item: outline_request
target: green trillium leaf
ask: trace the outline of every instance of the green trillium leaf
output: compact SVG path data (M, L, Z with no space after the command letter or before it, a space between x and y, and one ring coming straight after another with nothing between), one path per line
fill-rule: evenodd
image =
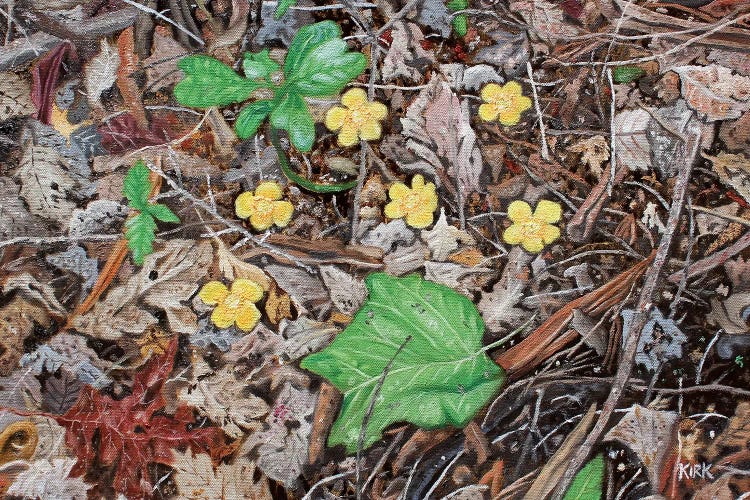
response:
M280 0L277 6L277 8L274 14L274 18L278 20L285 14L290 7L296 5L297 0Z
M278 106L272 111L270 117L271 125L277 129L286 130L293 145L301 151L306 152L311 150L315 137L315 131L314 122L305 102L300 96L294 93L288 93Z
M603 491L604 463L603 456L600 454L588 462L576 475L570 487L566 493L563 500L598 500L602 497Z
M186 106L201 108L216 106L225 106L229 104L246 100L254 90L258 89L258 84L251 80L241 77L231 68L215 58L203 55L192 55L179 60L178 66L187 76L174 87L174 95L178 102Z
M347 43L338 37L320 44L313 48L295 69L287 75L287 85L292 86L302 95L314 97L318 97L336 94L349 82L363 72L367 62L366 58L361 52L349 52Z
M254 136L260 126L274 108L274 102L270 100L258 100L244 107L240 112L235 122L235 129L237 134L240 139L245 139Z
M243 61L243 70L246 77L250 79L267 78L273 73L280 69L280 65L269 57L269 49L265 49L257 53L247 52L245 53Z
M340 38L341 32L340 27L334 21L328 20L302 27L298 31L289 47L284 66L284 72L287 76L293 74L306 58L309 53L317 46L332 39Z
M366 280L369 296L348 327L323 351L307 356L301 363L302 367L326 378L343 393L344 399L340 414L330 431L328 446L344 444L349 453L355 452L362 424L385 367L393 360L379 390L371 416L366 428L364 447L368 447L381 437L383 430L392 423L406 421L428 430L449 425L462 428L494 396L506 377L504 373L483 351L482 341L484 323L475 306L469 299L447 287L426 280L415 274L400 279L383 273L373 273ZM403 350L393 357L404 342Z

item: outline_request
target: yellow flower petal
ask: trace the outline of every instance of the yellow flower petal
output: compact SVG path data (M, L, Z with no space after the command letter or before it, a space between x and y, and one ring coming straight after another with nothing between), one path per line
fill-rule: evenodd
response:
M244 219L252 215L254 211L255 199L254 195L250 192L243 192L236 198L235 203L235 211L238 217Z
M543 225L538 234L541 238L545 244L549 244L553 242L559 238L561 233L559 227L549 224Z
M384 212L386 216L391 219L395 219L403 217L404 215L400 201L396 200L397 201L392 201L385 206Z
M238 309L235 322L238 328L247 332L252 330L257 324L260 319L261 314L257 307L253 304L249 304L242 306Z
M406 214L406 223L412 227L419 229L424 228L432 224L433 220L433 211L424 210L419 210Z
M342 96L341 101L342 104L350 109L367 102L367 94L363 89L359 88L353 88L349 90Z
M337 106L328 110L326 114L325 121L325 126L330 130L334 132L338 130L343 126L348 112L344 107Z
M516 95L521 95L522 91L521 85L516 81L508 81L502 88L502 93L503 97L508 97Z
M534 212L534 217L548 223L557 223L560 219L562 215L561 204L547 200L540 200L537 204L536 208Z
M503 97L502 87L495 83L489 83L482 88L481 92L481 96L484 101L489 102L493 102Z
M242 301L257 302L263 298L263 289L261 285L251 280L242 278L238 278L233 283L231 287L231 295L238 297Z
M229 293L229 291L225 285L218 281L210 281L203 286L199 292L200 299L207 305L215 305L224 300Z
M522 95L517 97L515 102L515 106L514 106L517 111L521 112L525 111L531 107L532 103L530 98Z
M480 105L478 113L481 119L488 122L496 120L498 116L498 110L496 105L492 104L485 103Z
M436 186L430 182L423 187L420 192L424 200L424 208L432 212L436 210L438 205L438 201L436 191Z
M271 200L277 200L281 199L282 194L282 190L280 185L276 182L270 181L266 181L258 184L255 190L255 196L265 198Z
M523 248L527 251L531 253L537 253L541 252L544 247L544 241L539 237L532 237L527 235L523 240L521 244Z
M523 241L524 235L521 224L513 224L505 230L503 234L503 239L507 244L512 245L518 245Z
M388 111L386 106L382 103L378 102L370 102L367 108L369 113L372 118L379 121L385 119L387 115Z
M363 124L359 132L359 136L364 140L371 141L380 139L381 135L382 128L379 122L372 120L374 121L369 121Z
M420 189L424 187L425 185L424 177L420 174L417 174L413 177L411 185L413 190Z
M250 217L250 221L253 228L258 231L263 231L269 229L273 224L273 210L269 210L267 211L251 213Z
M528 203L522 200L514 200L508 207L508 218L515 223L519 223L524 221L532 216L531 208Z
M344 147L354 146L358 141L358 130L354 127L350 125L345 123L338 135L338 144Z
M397 200L402 198L408 195L411 191L409 187L404 184L400 182L395 182L390 186L389 191L389 197L393 200Z
M273 223L279 227L284 227L288 225L292 217L294 209L292 204L288 201L278 201L274 203L273 212Z
M235 317L236 311L228 307L223 304L219 304L214 310L211 315L211 319L215 326L222 329L227 328L233 325L235 321Z
M518 110L511 108L503 111L498 114L497 118L500 123L505 126L510 126L515 125L519 123L521 114Z

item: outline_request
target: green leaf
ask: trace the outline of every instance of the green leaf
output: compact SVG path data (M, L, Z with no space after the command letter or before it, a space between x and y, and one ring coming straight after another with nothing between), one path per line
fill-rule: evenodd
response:
M292 86L302 95L314 97L326 96L336 94L349 82L363 72L367 62L366 58L361 52L349 52L346 42L338 38L323 43L312 49L294 71L288 75L287 85Z
M274 107L274 102L270 100L258 100L244 107L240 112L235 122L235 129L237 134L240 139L245 139L254 136L262 122L263 122Z
M614 82L619 83L629 83L638 79L645 74L644 70L638 67L634 66L617 66L613 71L613 78Z
M182 105L200 108L205 108L213 106L224 106L229 104L246 100L259 85L254 81L240 77L234 70L217 59L203 55L194 55L183 58L178 63L178 67L187 75L174 89L174 96Z
M280 65L269 57L269 49L265 49L257 53L247 52L245 53L243 63L243 71L248 79L267 78L273 73L280 69Z
M454 18L452 22L452 26L455 32L458 36L462 37L466 35L468 31L468 17L464 14L460 14Z
M128 243L128 247L133 251L133 259L136 264L142 265L144 257L153 252L153 248L152 244L155 237L156 224L153 218L149 213L142 212L127 220L126 225L127 230L125 235Z
M155 218L163 222L179 223L180 220L166 205L157 203L155 204L151 204L147 206L145 211L147 212Z
M280 0L274 15L274 18L278 20L284 15L291 6L296 5L297 0Z
M603 455L600 454L591 460L579 471L565 495L563 500L598 500L602 497L603 489L604 465Z
M149 178L150 171L143 161L139 160L128 171L125 177L123 187L123 195L128 199L131 207L142 211L148 204L148 196L151 189L151 184Z
M368 447L377 440L389 424L405 421L430 430L446 426L463 427L495 395L506 375L483 351L482 342L484 323L473 303L465 297L447 287L427 281L416 275L398 278L382 273L373 273L365 279L370 296L346 329L336 336L332 344L323 351L307 356L301 363L302 367L326 378L344 394L341 412L331 430L327 445L345 444L349 453L355 452L362 424L385 367L393 359L391 367L384 378L366 429L364 446ZM410 339L398 355L393 356L410 335Z
M315 137L315 129L313 119L302 97L294 93L288 93L278 106L271 112L270 119L272 126L278 129L286 130L293 145L300 151L306 152L311 150Z
M292 42L289 47L284 66L284 72L287 76L293 73L312 49L324 42L341 37L341 32L340 27L333 21L327 20L302 27L296 34Z
M453 12L458 12L456 11L464 10L468 8L468 0L450 0L446 5L449 10Z

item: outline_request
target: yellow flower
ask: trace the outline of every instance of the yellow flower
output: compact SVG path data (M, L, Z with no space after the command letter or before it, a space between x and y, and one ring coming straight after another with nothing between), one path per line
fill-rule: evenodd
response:
M218 281L210 281L203 286L198 294L200 298L206 305L216 305L211 316L212 322L219 328L228 328L234 324L243 331L249 331L253 329L261 317L261 313L254 304L263 298L263 288L259 284L247 279L238 278L234 281L229 289L222 283Z
M530 205L524 201L516 200L511 203L508 208L508 217L514 223L503 232L503 238L506 243L512 245L521 244L524 249L531 253L539 253L546 246L560 237L560 229L556 226L552 225L560 220L562 213L561 206L557 203L547 200L539 201L533 214Z
M293 212L293 205L288 201L281 201L282 191L279 183L267 181L259 183L254 192L242 192L235 201L235 209L237 216L244 219L249 217L251 225L258 231L266 230L274 224L280 227L284 227L290 222Z
M438 205L435 185L431 182L425 183L422 175L418 174L413 177L411 189L401 182L393 183L389 190L389 196L392 201L385 206L385 215L389 218L393 219L405 217L407 224L415 228L424 228L433 223L433 215Z
M355 87L342 95L341 102L345 107L336 106L328 110L325 119L325 124L328 129L334 132L338 131L338 143L342 146L347 147L356 144L359 138L369 141L380 139L382 130L380 122L387 116L387 109L385 105L379 102L371 102L367 100L367 96L364 90Z
M498 120L503 125L508 126L517 124L522 113L531 107L531 100L522 94L522 89L520 83L511 81L502 86L495 83L490 83L484 86L481 92L481 96L485 103L480 105L479 110L479 115L482 120L487 121L493 121Z

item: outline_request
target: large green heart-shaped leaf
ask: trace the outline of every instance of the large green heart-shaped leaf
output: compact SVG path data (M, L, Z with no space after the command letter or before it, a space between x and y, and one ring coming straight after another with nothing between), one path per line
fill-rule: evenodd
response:
M174 87L174 95L178 102L186 106L202 108L214 106L224 106L229 104L246 100L254 90L258 89L258 84L251 80L241 77L231 68L215 58L203 55L192 55L179 60L178 66L187 76Z
M603 492L604 460L602 455L600 454L587 463L584 468L579 471L575 477L563 500L597 500L601 498Z
M449 288L423 279L417 275L398 278L382 273L375 273L367 277L366 282L370 297L356 314L353 321L324 351L307 356L300 366L326 378L345 394L341 412L333 426L328 441L329 447L344 443L349 453L355 452L364 418L374 397L375 403L366 429L364 448L378 440L387 425L403 421L428 429L450 426L463 427L498 390L505 378L504 372L486 355L482 348L483 320L472 302ZM393 361L378 391L383 370Z

